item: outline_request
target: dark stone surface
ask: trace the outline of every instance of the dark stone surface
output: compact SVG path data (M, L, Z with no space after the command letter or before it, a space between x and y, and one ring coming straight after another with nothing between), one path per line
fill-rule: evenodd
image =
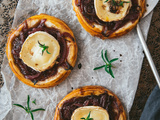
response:
M139 120L140 116L142 112L147 99L153 89L156 84L156 82L149 65L147 60L145 56L143 63L140 78L138 87L133 105L131 110L129 114L130 118L130 120ZM0 0L0 66L1 66L3 58L4 52L5 52L6 36L8 33L11 27L13 21L15 8L16 8L18 0ZM160 31L160 2L159 2L154 11L154 12L149 33L148 38L147 44L151 53L152 56L155 63L156 67L160 74ZM0 73L0 86L4 85L3 84L2 77Z
M156 81L153 74L148 62L145 56L143 63L141 72L140 77L139 83L135 98L132 108L129 115L130 115L130 120L139 120L145 104L151 92L156 85ZM153 15L151 24L148 36L147 44L151 54L156 67L160 75L160 0L159 2L155 9L154 8L154 13Z

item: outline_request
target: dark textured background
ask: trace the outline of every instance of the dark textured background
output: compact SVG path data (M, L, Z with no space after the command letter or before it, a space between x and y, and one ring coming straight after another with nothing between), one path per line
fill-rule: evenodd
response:
M147 99L153 89L156 84L156 82L149 65L147 60L145 56L143 63L140 78L138 87L133 105L130 114L129 112L130 120L139 120L140 116L142 112ZM16 8L18 0L0 0L0 65L2 64L3 56L5 51L6 37L6 36L10 29L13 21L15 8ZM152 19L151 26L149 32L147 44L151 53L157 69L159 72L160 74L160 37L159 39L160 33L160 1L154 10L153 18ZM3 84L2 77L0 74L0 86L4 85ZM1 70L1 66L0 68Z

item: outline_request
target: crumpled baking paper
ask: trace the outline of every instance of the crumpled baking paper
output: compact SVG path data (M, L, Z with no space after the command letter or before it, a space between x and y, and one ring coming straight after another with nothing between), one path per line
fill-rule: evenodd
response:
M137 33L135 29L130 32L126 35L122 37L110 40L102 40L96 37L92 36L84 30L78 21L75 12L73 11L72 2L71 0L19 0L15 13L13 25L13 28L17 27L21 22L27 18L36 14L45 13L56 17L62 20L70 27L74 34L77 41L78 49L78 56L76 66L67 79L57 86L47 89L36 89L28 86L19 81L12 72L8 64L7 57L4 57L4 61L2 65L2 73L4 82L4 86L0 90L0 119L7 120L31 120L30 116L25 111L18 107L13 106L12 104L17 103L21 104L26 107L27 95L30 95L31 101L36 99L38 105L31 104L31 108L33 109L41 107L46 109L44 113L43 111L33 113L35 120L53 120L54 116L55 109L58 102L66 95L74 89L84 86L89 85L98 85L103 86L107 88L113 92L119 97L125 108L127 115L131 108L133 102L139 79L140 72L144 55ZM95 71L92 69L104 64L101 58L101 54L100 53L102 49L108 51L109 59L118 58L120 59L113 64L117 68L113 68L113 72L116 78L114 79L102 69ZM140 22L140 25L146 40L151 20L152 13ZM81 70L77 67L79 63L83 64Z

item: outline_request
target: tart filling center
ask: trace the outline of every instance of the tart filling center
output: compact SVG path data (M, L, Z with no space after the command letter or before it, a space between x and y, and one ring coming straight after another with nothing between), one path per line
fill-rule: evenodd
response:
M73 113L71 119L72 120L80 120L80 119L89 117L93 119L94 120L109 120L109 115L107 111L101 107L95 106L85 106L83 107L77 108Z
M37 31L37 32L30 34L25 41L22 46L22 48L20 52L20 57L25 64L35 70L40 72L43 71L44 71L50 68L55 64L56 60L58 57L60 53L60 46L58 42L54 37L47 33L42 31Z

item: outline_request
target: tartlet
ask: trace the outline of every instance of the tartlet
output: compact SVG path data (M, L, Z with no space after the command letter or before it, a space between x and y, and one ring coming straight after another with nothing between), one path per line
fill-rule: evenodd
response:
M117 96L107 89L103 87L99 86L86 86L74 90L64 97L58 104L55 111L54 120L71 120L71 116L73 118L74 115L76 111L82 108L83 109L90 107L90 109L97 107L96 109L101 109L102 111L105 109L107 113L108 111L109 119L112 120L126 120L126 114L124 109L120 101ZM92 116L92 112L90 110L91 114ZM82 113L78 113L80 114L82 115ZM80 116L83 117L85 117L84 116ZM79 119L81 118L76 118Z
M19 26L17 29L13 30L9 33L8 40L6 48L6 51L8 59L9 64L13 72L19 80L28 85L37 88L46 88L54 86L65 80L67 76L68 76L75 65L77 57L77 46L75 38L70 28L61 20L52 16L45 14L39 14L41 15L36 15L31 17L27 19L21 24ZM43 32L52 36L58 41L60 48L59 55L54 63L55 64L52 64L44 70L43 68L43 71L37 71L31 67L26 65L23 60L23 59L20 58L20 53L23 46L23 44L27 38L29 36L37 32L39 35L40 33L39 31ZM51 50L47 53L50 54L49 52L53 52Z
M101 38L102 39L113 38L121 36L127 33L133 29L136 26L140 19L143 15L146 9L145 2L145 0L128 0L131 4L129 9L128 12L124 13L127 15L123 15L123 18L119 19L119 20L115 17L115 21L114 19L110 19L114 21L109 21L109 19L108 18L108 22L104 21L99 17L98 17L101 13L100 9L98 14L97 10L98 11L95 7L95 1L102 2L106 5L107 1L110 3L114 1L110 0L73 0L72 1L73 8L76 13L78 19L83 28L93 36L96 36ZM102 5L104 6L100 6L105 9L108 6ZM116 16L117 13L118 15L118 12L116 12L112 17ZM122 2L125 1L127 2L127 0L121 0ZM128 4L130 3L126 3L124 4ZM113 6L109 8L111 8L114 6L112 5ZM121 8L123 7L121 6L120 6ZM114 0L116 1L118 0ZM110 17L109 15L108 17ZM102 15L103 17L103 14Z

